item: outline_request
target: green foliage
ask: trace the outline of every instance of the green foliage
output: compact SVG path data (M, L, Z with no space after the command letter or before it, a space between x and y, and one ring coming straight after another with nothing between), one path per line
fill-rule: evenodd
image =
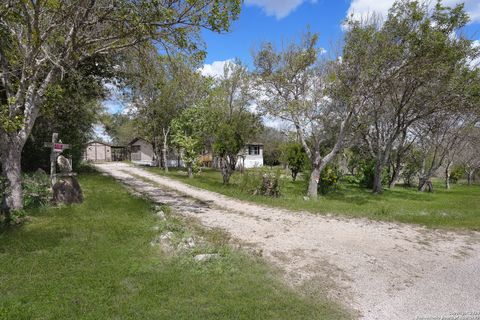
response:
M36 208L48 205L50 203L51 197L50 180L48 175L43 171L40 170L32 174L24 174L22 180L23 194L24 208L27 209Z
M75 72L70 72L62 79L49 86L45 95L44 102L30 136L25 145L22 154L22 168L26 171L35 171L38 167L48 171L50 167L50 149L44 147L42 143L51 141L52 133L57 132L63 143L70 144L72 148L65 151L64 155L72 157L74 169L80 164L85 145L93 136L93 127L99 116L102 107L97 101L105 97L105 90L99 78L109 74L104 70L109 68L100 60L90 60L78 66Z
M464 167L460 166L455 166L451 172L450 175L449 179L451 183L455 184L461 179L465 177L465 171Z
M283 144L282 151L282 161L287 164L291 172L292 178L294 182L299 172L301 172L304 168L308 161L308 158L304 149L301 144L293 142Z
M328 164L322 171L320 174L319 186L318 184L319 189L322 194L325 194L334 189L338 187L338 182L341 177L341 173L336 166L332 164Z
M359 185L361 184L361 181L359 176L357 175L346 175L342 177L342 181L348 184Z
M286 137L282 132L276 129L269 127L264 127L262 131L259 135L255 140L264 144L263 153L264 164L270 166L276 166L281 164L282 160L282 145L285 143Z
M375 161L371 160L367 161L363 160L360 164L358 170L357 176L359 182L361 186L371 189L373 188L375 173ZM388 169L383 167L382 174L382 184L387 183L389 178Z
M409 152L405 158L404 162L404 166L401 174L407 186L412 186L416 177L418 177L422 167L421 152L418 150L414 149Z
M241 190L248 193L255 195L259 195L271 197L279 197L281 194L281 190L283 185L283 181L281 178L282 171L279 168L271 170L266 168L259 168L257 169L247 170L238 177L238 184Z
M213 145L214 152L218 154L223 157L225 156L236 155L245 147L246 141L243 128L243 122L241 117L231 120L227 123L220 123L217 127L215 133L215 141Z
M199 156L204 146L202 139L207 129L207 116L205 108L195 107L185 109L177 118L174 118L171 124L172 128L172 143L182 150L181 156L185 164L190 171L189 173L194 173L198 172L200 165L199 160Z
M197 173L200 168L199 157L201 149L201 145L197 138L180 134L176 134L172 142L181 149L181 157L188 169L192 171L192 173Z
M11 116L9 110L11 105L13 105L15 101L14 98L8 99L6 104L2 105L0 99L0 129L8 133L16 132L16 131L20 130L22 126L23 120L24 119L22 115L18 115Z

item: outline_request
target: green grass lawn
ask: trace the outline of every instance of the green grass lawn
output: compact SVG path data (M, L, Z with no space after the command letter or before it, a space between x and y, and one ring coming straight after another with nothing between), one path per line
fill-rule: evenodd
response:
M397 187L392 190L386 190L382 195L373 195L370 190L350 184L340 183L338 189L330 192L317 199L304 200L303 198L306 194L306 185L304 181L292 182L289 177L283 177L281 184L281 191L282 195L278 198L269 198L261 196L253 196L251 184L243 178L241 174L235 173L232 177L231 184L226 186L222 184L221 175L217 171L206 169L190 180L182 170L170 170L168 176L182 181L191 185L217 192L240 199L294 210L305 210L315 213L328 214L338 214L355 217L365 217L378 220L389 221L395 221L425 225L426 227L461 229L480 230L480 185L468 186L464 184L453 184L451 190L446 190L440 180L435 182L435 193L420 193L414 188ZM153 172L164 175L165 174L160 168L148 168Z
M260 261L231 249L226 245L221 236L204 231L204 237L210 242L208 250L221 253L219 260L199 264L193 260L193 252L171 255L150 244L151 240L167 229L181 235L189 230L188 222L171 216L167 221L162 221L153 214L153 205L142 199L129 195L123 187L109 178L96 174L87 174L80 177L86 200L82 205L67 207L42 209L29 212L31 219L22 226L0 231L0 319L226 319L338 319L347 317L340 308L320 297L313 297L307 294L300 295L285 287L278 279L276 273Z

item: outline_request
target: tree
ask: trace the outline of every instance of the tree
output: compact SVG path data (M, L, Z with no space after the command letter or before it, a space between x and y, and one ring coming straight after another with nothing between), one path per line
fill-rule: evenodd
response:
M199 50L199 29L203 27L218 32L228 29L230 21L238 16L240 8L240 0L203 0L183 1L179 0L139 1L120 0L116 1L75 1L71 0L59 1L28 1L6 0L0 6L0 153L3 173L7 179L9 185L5 200L7 211L20 209L22 205L21 174L21 151L35 123L49 86L66 72L76 67L79 62L124 49L153 39L164 47L178 47L192 51Z
M208 129L208 121L207 117L208 111L201 107L194 106L184 110L179 116L172 121L172 129L173 143L181 149L181 157L187 168L189 178L193 178L194 171L196 171L198 165L200 153L204 148L204 135Z
M291 143L287 143L283 146L282 155L283 160L287 165L291 172L292 180L295 181L299 172L300 172L304 169L305 165L308 160L306 153L301 144L293 142L289 142Z
M223 76L218 81L215 91L211 107L212 111L212 119L214 119L212 132L214 137L213 150L220 160L220 167L224 184L228 184L231 176L236 169L239 152L244 148L249 139L255 137L262 127L259 115L253 113L249 110L251 103L249 74L246 68L237 61L234 63L226 63Z
M417 124L419 140L418 143L422 165L420 169L418 190L422 192L426 190L433 191L433 186L431 180L432 177L445 162L449 154L454 154L457 148L461 145L462 133L470 124L462 115L449 112L444 113L437 113L422 121ZM447 170L450 165L451 164L447 164Z
M465 171L467 178L467 182L470 186L473 182L475 173L480 169L480 129L477 122L477 126L470 129L468 133L464 136L465 142L464 147L460 150L458 155L460 164L462 165Z
M332 90L344 77L346 69L338 62L332 62L316 63L320 48L317 47L318 35L306 32L299 43L293 43L278 52L271 43L263 44L261 48L255 55L254 60L256 69L255 73L259 98L258 104L260 108L270 115L281 119L293 125L311 164L312 170L309 181L308 194L312 197L317 197L320 173L341 149L356 109L362 106L352 97L346 100L344 90L351 87L346 86ZM321 147L328 140L332 140L332 132L334 142L330 148L326 149Z
M121 145L125 146L135 138L140 136L139 129L132 116L128 114L124 114L120 113L112 114L104 112L100 116L100 122L104 127L106 132L112 139L112 143L117 145Z
M141 129L141 135L152 141L156 157L158 161L158 166L162 166L168 171L167 157L172 127L170 122L186 108L193 105L208 93L208 82L194 70L198 67L199 60L195 57L189 57L182 54L159 56L156 49L152 46L141 51L135 50L128 55L126 70L123 75L126 89L129 101L133 106L136 125Z
M43 143L51 140L52 132L57 132L62 141L72 146L63 153L72 157L74 167L80 164L83 155L84 145L93 137L93 128L102 110L99 100L105 96L104 88L101 82L101 77L109 77L108 65L103 66L104 70L93 67L90 63L86 62L73 71L65 75L63 79L55 82L48 88L43 105L35 124L22 152L22 169L27 171L39 168L50 169L50 149L44 147Z
M264 164L269 166L273 166L280 165L281 161L282 151L282 144L286 142L287 137L284 133L277 129L270 127L265 127L256 139L264 145L263 154Z
M382 182L382 173L392 154L395 144L402 148L403 142L398 143L399 137L408 136L409 129L417 122L431 116L435 113L449 108L456 95L450 90L452 81L459 69L463 68L472 50L472 42L466 39L452 36L469 21L462 5L453 8L443 7L439 1L431 11L427 4L416 1L401 0L396 2L390 10L386 21L382 25L375 20L365 22L349 21L343 58L344 63L359 55L364 56L368 52L369 60L359 60L357 67L364 70L363 89L368 105L358 117L364 142L375 161L374 193L381 193L383 189Z

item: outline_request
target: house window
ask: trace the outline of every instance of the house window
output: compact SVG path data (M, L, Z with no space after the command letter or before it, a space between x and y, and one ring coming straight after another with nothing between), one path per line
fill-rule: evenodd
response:
M260 155L260 146L249 146L249 149L248 154L251 155Z
M140 146L138 145L134 145L132 146L131 147L131 152L134 153L140 152Z

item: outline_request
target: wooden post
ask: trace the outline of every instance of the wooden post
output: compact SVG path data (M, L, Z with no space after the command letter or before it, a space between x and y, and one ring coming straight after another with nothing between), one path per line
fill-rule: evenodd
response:
M52 136L52 141L50 142L45 142L43 146L51 149L50 158L50 178L52 186L57 182L56 168L56 164L57 158L62 152L62 151L70 148L70 145L61 143L61 140L58 140L58 133L53 133Z

